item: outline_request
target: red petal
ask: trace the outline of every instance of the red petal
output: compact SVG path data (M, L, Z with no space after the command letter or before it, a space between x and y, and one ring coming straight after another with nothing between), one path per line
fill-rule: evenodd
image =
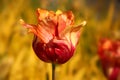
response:
M50 61L46 55L46 53L43 47L44 47L44 43L43 42L42 44L37 36L34 36L34 39L32 44L33 50L34 50L36 55L42 60L46 62L50 62Z

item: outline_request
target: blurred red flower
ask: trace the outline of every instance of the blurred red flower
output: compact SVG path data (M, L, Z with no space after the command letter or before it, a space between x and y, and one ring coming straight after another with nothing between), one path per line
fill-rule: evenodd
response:
M103 69L105 75L108 79L109 80L116 80L120 79L120 40L116 40L106 39L102 39L99 43L98 49L98 53L100 58Z
M49 62L61 64L66 62L67 61L72 57L75 50L76 46L77 45L80 34L81 26L83 26L87 23L85 21L79 25L75 26L73 26L74 22L74 16L72 12L71 11L63 12L62 13L59 9L55 14L53 11L49 11L42 9L37 9L37 12L38 24L35 25L31 24L27 24L22 20L20 20L22 25L26 28L28 28L29 32L30 32L34 33L34 37L32 46L34 51L38 57L42 60L46 62Z

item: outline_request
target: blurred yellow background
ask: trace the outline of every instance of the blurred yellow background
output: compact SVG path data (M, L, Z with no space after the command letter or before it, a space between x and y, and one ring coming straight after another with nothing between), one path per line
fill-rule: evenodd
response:
M34 53L31 46L32 42L33 35L27 33L26 29L24 29L21 24L20 26L19 19L23 19L28 23L37 23L36 16L36 10L37 8L41 8L55 11L58 9L63 11L70 10L75 14L76 23L78 23L86 19L87 23L87 24L84 28L84 30L81 36L79 41L80 41L75 52L74 56L66 63L62 65L57 65L56 70L56 80L106 80L106 79L102 71L101 65L97 53L97 45L100 38L104 37L108 37L118 39L120 39L120 0L1 0L0 3L0 80L51 80L51 64L49 63L45 63L38 59L38 58Z

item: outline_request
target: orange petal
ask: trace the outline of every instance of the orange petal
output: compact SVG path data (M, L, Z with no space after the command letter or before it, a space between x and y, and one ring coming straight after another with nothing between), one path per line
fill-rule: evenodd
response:
M38 25L36 29L36 33L35 33L44 43L48 43L52 38L53 40L53 35L43 27L40 25Z
M56 14L52 11L42 10L44 9L39 9L37 10L38 18L38 24L42 27L46 29L46 30L54 35L55 35L55 29L57 26L57 18Z
M37 25L27 24L21 19L20 21L22 25L26 28L28 28L28 31L34 33L38 38L42 40L42 42L47 43L53 38L53 35L43 27L41 25Z
M36 14L37 12L38 19L39 21L42 20L48 16L49 12L46 10L38 8Z
M72 12L70 11L64 13L59 15L58 20L58 31L60 34L62 30L63 31L67 26L69 26L73 24L74 16Z

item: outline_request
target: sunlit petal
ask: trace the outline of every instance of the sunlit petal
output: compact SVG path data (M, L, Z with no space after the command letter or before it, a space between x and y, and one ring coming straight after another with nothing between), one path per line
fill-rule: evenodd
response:
M79 25L71 28L70 35L70 39L73 45L76 46L76 44L77 44L79 39L82 32L83 27L82 29L82 27L86 25L86 21L84 21Z
M73 13L70 11L66 12L64 12L64 13L58 16L58 32L61 33L61 31L62 31L67 27L73 24L74 20L73 22L74 17Z

